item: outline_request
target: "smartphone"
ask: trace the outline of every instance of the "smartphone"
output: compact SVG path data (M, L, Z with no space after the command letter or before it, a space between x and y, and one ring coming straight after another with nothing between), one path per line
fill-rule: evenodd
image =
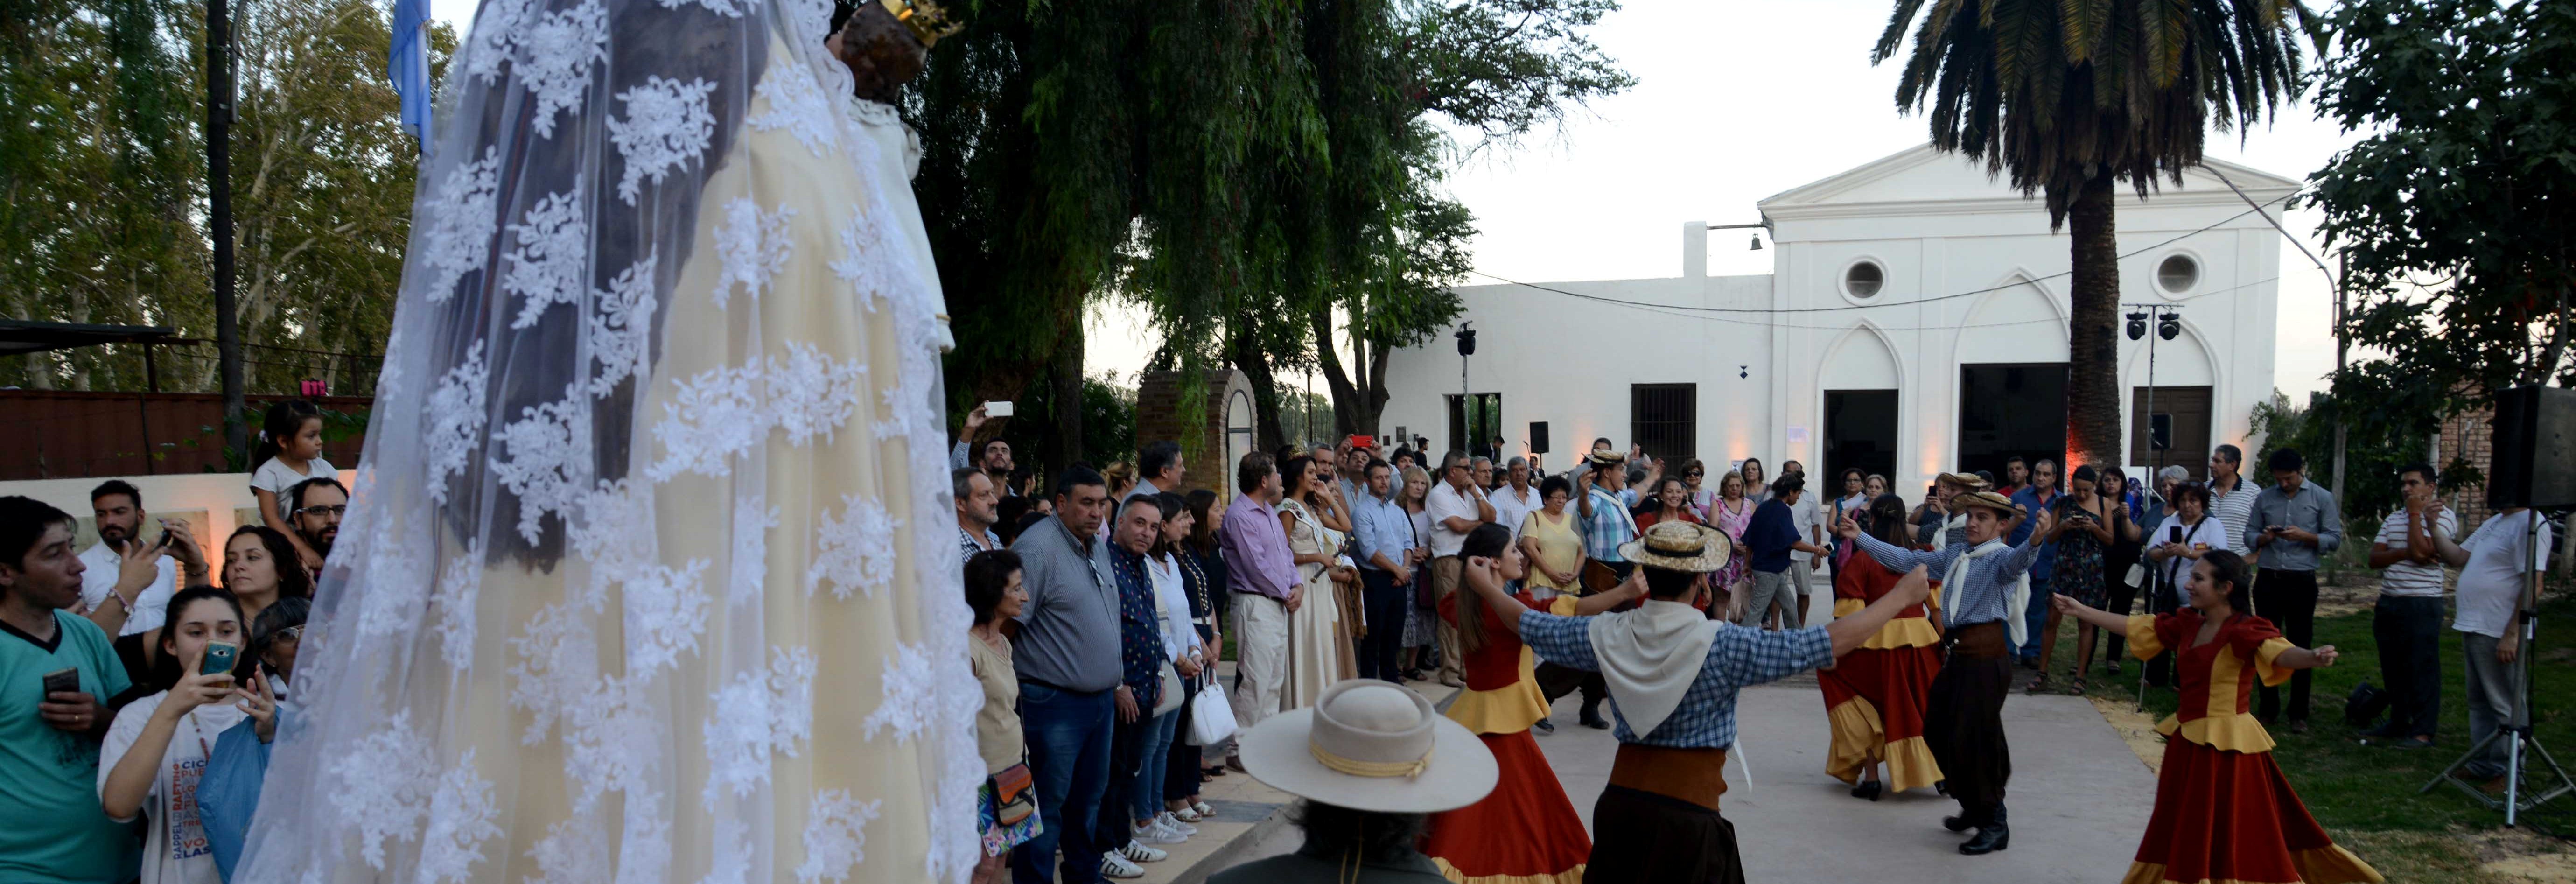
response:
M231 643L221 642L214 642L209 644L200 665L200 674L230 673L235 667L239 648Z
M982 404L988 418L1005 418L1014 416L1014 403L1010 401L988 401Z
M2169 543L2180 543L2183 535L2182 528L2178 525L2169 527L2168 540Z
M73 668L66 668L47 673L43 677L44 702L51 702L51 695L58 693L80 693L80 684L77 670Z

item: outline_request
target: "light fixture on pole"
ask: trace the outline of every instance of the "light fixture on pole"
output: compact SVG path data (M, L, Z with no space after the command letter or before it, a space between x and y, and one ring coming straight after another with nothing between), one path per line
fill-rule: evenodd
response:
M2180 333L2179 316L2172 305L2129 304L2130 312L2126 314L2125 334L2130 341L2146 340L2149 361L2145 403L2147 444L2149 457L2145 485L2147 495L2154 496L2157 485L2157 472L2161 470L2161 452L2172 445L2173 428L2169 418L2165 423L2165 432L2160 439L2156 431L2158 414L2154 411L2155 385L2155 345L2158 340L2172 340ZM2141 667L2137 701L2142 709L2146 687L2145 667ZM2158 314L2154 337L2148 337L2150 314ZM2163 569L2151 569L2151 583L2162 576ZM2150 594L2150 598L2166 598L2170 596Z
M1474 429L1472 425L1471 398L1468 374L1468 358L1474 354L1476 347L1476 333L1472 328L1472 322L1462 322L1454 334L1461 359L1461 394L1459 400L1459 418L1457 426L1458 439L1461 444L1457 446L1458 450L1465 450L1473 445Z

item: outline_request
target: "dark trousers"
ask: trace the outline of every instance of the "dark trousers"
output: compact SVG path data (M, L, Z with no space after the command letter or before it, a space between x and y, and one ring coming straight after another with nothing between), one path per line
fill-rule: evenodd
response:
M2105 611L2125 617L2131 614L2141 590L2128 584L2126 578L2131 565L2137 562L2137 558L2124 556L2118 559L2106 560L2104 578L2106 606ZM2126 650L2125 636L2117 630L2102 630L2106 642L2103 646L2103 661L2115 663L2122 660ZM2149 578L2140 581L2151 586L2153 580Z
M2313 645L2314 610L2318 597L2315 572L2266 569L2259 570L2250 595L2257 615L2269 620L2289 642L2303 648ZM2264 722L2273 722L2285 713L2290 721L2304 721L2309 717L2311 672L2303 668L2294 673L2289 684L2287 710L2281 708L2279 688L2258 685L2257 718Z
M1401 684L1402 678L1399 660L1407 612L1412 600L1411 584L1397 584L1392 573L1372 568L1361 568L1363 613L1366 631L1360 642L1356 671L1361 678L1374 678Z
M1094 838L1104 850L1113 850L1126 844L1131 838L1131 806L1134 791L1140 781L1139 773L1149 728L1154 721L1150 706L1140 705L1139 719L1133 722L1115 721L1111 738L1109 767L1103 797L1099 806ZM1113 707L1113 721L1117 717Z
M2434 737L2440 715L2442 677L2439 650L2443 605L2440 597L2403 597L2383 595L2378 598L2373 620L2373 633L2378 647L2381 675L2390 696L2390 716L2385 733L2395 737Z
M2000 713L2013 678L2013 661L2003 622L1988 622L1957 628L1944 638L1945 660L1929 689L1924 724L1926 744L1945 775L1950 796L1960 803L1963 815L1974 821L1985 821L2003 802L2012 767Z
M1115 708L1113 691L1069 692L1021 681L1020 713L1044 831L1016 848L1011 858L1015 884L1039 884L1056 880L1053 864L1061 851L1063 880L1070 884L1100 882L1101 853L1125 842L1106 843L1091 830L1107 785Z
M1734 829L1715 809L1641 790L1610 784L1597 800L1593 816L1594 843L1584 875L1586 880L1596 882L1688 882L1692 884L1741 884L1745 879Z
M1542 661L1536 666L1534 674L1545 698L1551 704L1558 699L1579 690L1583 698L1583 709L1588 712L1596 712L1601 699L1607 695L1606 682L1598 671L1585 671Z

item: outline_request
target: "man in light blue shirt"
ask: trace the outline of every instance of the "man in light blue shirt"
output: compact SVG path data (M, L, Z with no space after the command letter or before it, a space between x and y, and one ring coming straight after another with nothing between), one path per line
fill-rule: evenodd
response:
M2060 467L2054 460L2042 459L2033 464L2028 486L2013 493L2010 500L2023 514L2008 540L2008 545L2021 546L2031 537L2038 513L2054 506L2062 495L2055 485ZM2049 593L2036 592L2022 615L2026 622L2025 634L2030 637L2030 644L2015 647L2015 651L2023 668L2037 668L2040 637L2044 629ZM2041 544L2036 560L2029 570L2029 578L2034 586L2045 587L2052 585L2055 544Z
M1413 585L1413 527L1409 513L1392 499L1392 466L1385 461L1372 459L1365 466L1366 492L1352 503L1356 552L1364 588L1363 601L1366 632L1362 640L1357 667L1359 676L1402 684L1398 660L1402 644L1402 628Z

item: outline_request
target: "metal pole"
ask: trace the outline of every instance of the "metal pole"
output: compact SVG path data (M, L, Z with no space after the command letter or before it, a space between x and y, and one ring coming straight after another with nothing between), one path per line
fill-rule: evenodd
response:
M213 292L226 444L245 458L250 452L240 336L235 299L234 228L229 189L229 128L233 118L235 91L228 0L207 0L206 18L207 140L209 203L209 232L212 242Z
M2345 258L2339 252L2335 287L2336 365L2333 384L2339 388L2347 365L2348 336L2346 326ZM2335 402L2334 449L2332 463L2333 472L2329 490L2334 499L2340 503L2346 500L2344 496L2346 465L2346 421L2342 418L2343 403L2336 397Z

